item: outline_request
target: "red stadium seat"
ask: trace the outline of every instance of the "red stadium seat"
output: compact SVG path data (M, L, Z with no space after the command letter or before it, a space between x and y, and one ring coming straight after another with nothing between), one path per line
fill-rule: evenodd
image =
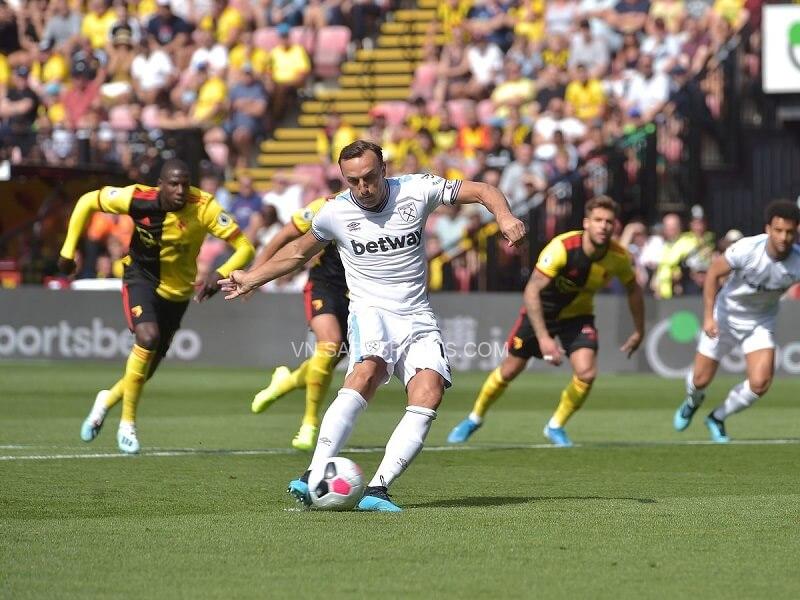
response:
M142 126L146 129L158 129L160 121L159 108L155 105L148 105L142 108L141 117Z
M351 39L351 30L344 26L328 26L320 29L317 40L317 44L313 56L314 72L318 77L327 78L337 77L340 72L341 63L345 60L348 45Z
M435 85L438 77L438 64L426 63L420 65L416 68L412 85L412 96L416 96L421 97L427 100L431 99L433 94Z
M205 145L205 149L210 158L213 163L224 168L227 164L230 150L227 144L221 143L210 143Z
M111 107L109 111L109 122L113 130L121 130L130 131L136 129L138 125L137 121L130 108L125 105Z
M279 45L280 41L280 37L276 28L269 27L265 27L256 30L253 35L253 42L255 46L268 51Z
M447 107L452 124L456 127L461 127L466 125L466 114L468 109L468 105L475 105L471 100L451 100L447 102Z
M292 43L302 45L310 56L314 56L315 38L313 29L301 26L291 28L289 38Z
M397 126L402 124L405 121L408 105L405 101L385 101L376 104L370 111L371 115L381 114L385 116L387 124L390 126Z
M294 167L295 174L323 182L326 177L324 166L315 164L302 164Z
M494 104L491 99L486 99L479 102L477 106L477 114L479 121L483 124L489 124L493 117L496 110Z

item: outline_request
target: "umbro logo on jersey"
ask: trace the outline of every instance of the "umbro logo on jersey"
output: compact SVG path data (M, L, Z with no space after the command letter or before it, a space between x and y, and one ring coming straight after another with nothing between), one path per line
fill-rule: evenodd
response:
M356 221L352 221L347 224L346 229L347 227L348 231L352 232L356 231L360 229L360 223Z
M398 208L398 212L403 220L407 222L411 222L417 218L417 212L414 204L407 204Z
M363 243L351 240L351 247L355 255L362 255L366 253L372 254L388 252L400 248L416 246L420 244L421 240L421 230L398 237L381 237L374 241Z

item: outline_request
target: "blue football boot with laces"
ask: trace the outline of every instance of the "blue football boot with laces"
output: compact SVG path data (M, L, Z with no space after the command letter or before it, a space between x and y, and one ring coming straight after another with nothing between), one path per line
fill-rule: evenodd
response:
M357 506L357 510L362 511L387 512L399 512L403 511L400 507L393 503L385 486L369 486L366 489L363 497Z
M308 479L310 474L310 470L305 472L302 476L297 479L290 481L288 485L287 491L297 502L302 504L306 507L310 507L312 503L309 492Z
M710 433L712 441L718 443L727 443L731 440L727 435L725 429L724 422L716 419L711 412L704 421Z
M673 425L676 431L684 431L690 424L693 416L699 407L698 405L692 405L689 398L686 398L676 411L673 418Z

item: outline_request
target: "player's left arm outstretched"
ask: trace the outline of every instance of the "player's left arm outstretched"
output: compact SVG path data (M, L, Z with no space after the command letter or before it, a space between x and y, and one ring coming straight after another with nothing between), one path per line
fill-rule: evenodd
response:
M292 241L278 251L273 257L248 271L235 270L226 278L220 281L221 289L227 294L224 299L229 300L249 293L261 285L290 273L300 268L328 245L329 241L320 240L309 230L307 233Z
M627 295L629 308L634 325L634 331L620 348L622 352L626 353L628 358L637 350L644 338L645 327L644 322L645 318L644 314L644 299L643 292L635 277L626 284Z
M525 238L526 232L525 225L511 213L507 200L501 191L495 187L483 182L460 181L460 188L455 202L460 204L479 203L486 207L494 216L502 234L510 246L518 246Z

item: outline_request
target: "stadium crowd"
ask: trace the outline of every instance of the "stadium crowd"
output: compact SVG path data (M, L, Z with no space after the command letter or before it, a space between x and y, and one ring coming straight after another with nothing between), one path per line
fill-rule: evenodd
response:
M200 187L215 194L255 244L264 245L298 207L341 186L335 162L340 148L360 137L383 145L391 173L431 172L448 177L481 180L500 187L518 214L540 214L537 237L547 241L574 219L574 200L608 192L612 151L622 156L622 173L633 183L643 158L643 141L657 123L659 172L666 173L683 158L688 118L724 153L723 132L718 124L722 95L718 79L707 76L735 33L747 32L750 69L757 70L757 33L748 25L760 10L760 0L517 0L447 0L440 3L408 101L377 103L370 113L372 123L362 131L347 123L346 116L330 113L317 141L319 166L277 172L264 195L238 167L251 166L256 144L285 116L298 91L309 90L314 78L313 59L292 32L316 32L326 25L345 24L352 29L353 48L372 45L380 20L399 4L391 1L349 0L146 0L142 2L45 0L30 2L0 0L0 106L2 154L13 162L43 160L51 164L74 164L79 161L122 166L134 182L143 179L135 147L150 153L166 129L200 128L209 160L203 164ZM659 298L699 291L711 254L741 234L732 230L715 241L699 206L683 216L671 212L655 223L641 205L626 210L617 234L632 251L641 283ZM433 289L484 289L487 254L494 262L492 289L520 289L529 268L528 250L510 250L496 243L483 212L447 207L429 221L428 242ZM112 276L126 246L127 226L105 215L89 229L84 275ZM223 249L210 243L201 255L201 272L224 260ZM259 31L276 31L281 41L269 51L259 45ZM303 282L290 280L272 289L296 290ZM228 192L224 181L236 177L236 193ZM445 36L443 47L435 45L437 31Z

